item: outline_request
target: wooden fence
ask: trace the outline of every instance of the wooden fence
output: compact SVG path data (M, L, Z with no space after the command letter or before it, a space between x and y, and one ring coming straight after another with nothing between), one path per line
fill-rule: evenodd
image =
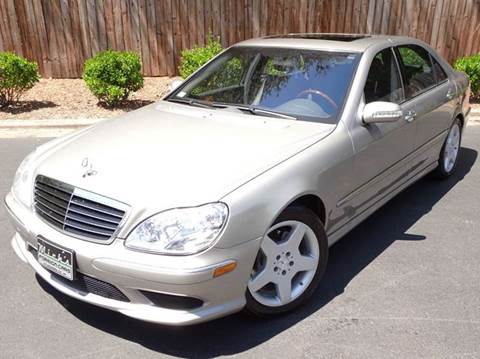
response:
M148 76L175 75L181 50L204 43L209 32L220 37L222 44L226 46L247 38L293 32L331 32L401 34L419 38L431 44L451 62L458 57L480 52L480 2L476 0L74 0L0 0L0 51L13 51L38 62L41 74L45 77L63 78L81 76L84 60L104 49L132 50L141 53L144 74Z

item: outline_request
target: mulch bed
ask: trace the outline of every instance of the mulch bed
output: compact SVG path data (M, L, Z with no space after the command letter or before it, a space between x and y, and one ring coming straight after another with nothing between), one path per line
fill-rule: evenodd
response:
M25 93L17 104L8 108L0 109L0 120L5 119L44 119L67 118L106 118L116 116L149 104L160 99L167 91L172 78L166 77L150 77L145 79L144 84L144 88L137 92L130 95L129 99L125 101L114 109L106 108L98 104L97 100L89 91L86 87L82 79L42 79L30 90Z

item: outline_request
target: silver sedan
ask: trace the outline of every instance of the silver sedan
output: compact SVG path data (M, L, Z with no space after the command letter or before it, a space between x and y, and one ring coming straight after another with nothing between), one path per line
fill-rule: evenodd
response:
M171 91L163 100L128 114L44 144L28 156L20 166L5 202L16 231L11 243L17 255L51 285L66 295L143 320L179 326L208 320L244 309L259 316L276 315L296 308L312 295L326 270L329 247L403 189L429 173L446 178L456 170L462 134L469 116L469 86L465 75L456 71L425 43L407 37L325 34L292 34L244 41L224 51Z

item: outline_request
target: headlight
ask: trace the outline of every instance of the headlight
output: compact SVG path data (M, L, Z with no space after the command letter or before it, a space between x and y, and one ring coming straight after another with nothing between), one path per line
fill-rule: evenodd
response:
M135 228L130 234L125 242L126 247L133 249L164 254L175 255L184 255L193 254L206 249L212 245L220 233L227 219L228 211L226 204L218 202L195 207L167 210L169 211L162 212L147 219Z
M18 168L16 173L14 179L12 187L12 192L16 199L23 203L25 206L30 207L32 202L33 188L32 178L33 170L31 163L34 158L35 151L26 156Z

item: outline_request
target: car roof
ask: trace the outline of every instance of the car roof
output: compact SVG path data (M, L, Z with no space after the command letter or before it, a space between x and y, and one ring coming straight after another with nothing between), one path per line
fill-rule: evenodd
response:
M417 43L417 40L409 37L403 36L360 34L330 33L291 33L288 34L268 36L246 40L233 45L236 46L250 46L273 47L296 48L304 48L333 51L352 52L363 52L371 46L380 44L391 45L401 42L406 42Z

